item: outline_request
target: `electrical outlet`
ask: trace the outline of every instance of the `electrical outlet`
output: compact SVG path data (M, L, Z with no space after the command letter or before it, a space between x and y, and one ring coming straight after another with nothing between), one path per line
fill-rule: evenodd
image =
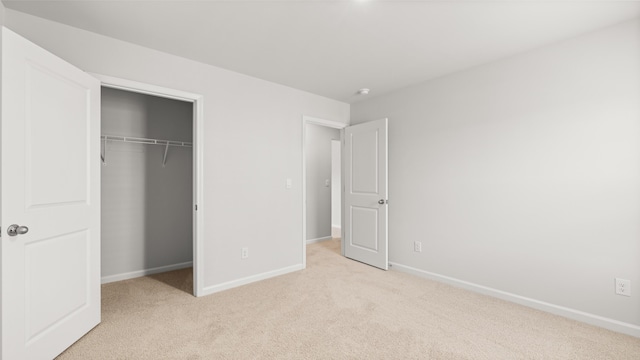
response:
M419 241L414 241L414 251L417 252L421 252L422 250L422 243Z
M241 259L245 259L249 257L249 251L248 247L243 247L241 250Z
M615 278L615 290L616 294L624 296L631 296L631 289L630 280L625 279Z

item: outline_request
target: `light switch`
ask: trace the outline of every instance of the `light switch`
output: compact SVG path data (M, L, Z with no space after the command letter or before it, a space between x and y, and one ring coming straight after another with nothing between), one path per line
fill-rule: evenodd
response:
M325 186L328 187L330 186L330 181L331 180L327 179L325 181Z
M288 178L286 180L286 189L291 189L292 187L292 179Z

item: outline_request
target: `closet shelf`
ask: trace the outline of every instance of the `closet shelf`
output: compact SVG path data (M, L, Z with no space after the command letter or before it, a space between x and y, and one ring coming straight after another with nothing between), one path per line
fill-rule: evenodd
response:
M192 147L192 143L190 142L175 141L145 138L129 137L118 136L108 135L102 135L101 138L104 141L109 141L128 142L133 143L148 144L167 145L171 146Z
M144 138L132 137L128 137L109 135L102 135L101 138L103 145L101 156L102 163L106 165L106 145L108 141L132 143L154 145L161 145L165 146L162 165L165 166L167 157L168 151L169 146L184 147L191 147L194 145L190 142L186 142L167 140Z

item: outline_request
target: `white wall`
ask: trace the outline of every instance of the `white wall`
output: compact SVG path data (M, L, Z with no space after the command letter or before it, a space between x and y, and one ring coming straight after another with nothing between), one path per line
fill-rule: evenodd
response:
M477 284L497 296L506 291L505 297L533 305L538 301L569 308L558 312L599 320L574 310L622 322L626 331L640 335L640 289L629 298L614 294L614 277L630 279L634 289L640 288L640 21L634 21L589 34L352 105L352 123L389 117L390 194L389 231L390 261L406 270L478 289ZM413 252L413 241L422 241L422 253ZM604 320L615 328L615 321Z
M265 276L300 268L302 261L302 224L301 155L302 114L347 123L349 119L349 105L276 84L95 34L7 9L6 21L9 28L88 72L92 72L204 95L204 205L198 209L204 213L204 253L205 265L204 278L205 292L212 292ZM245 246L250 248L250 257L242 261L240 249ZM285 178L293 179L293 188L288 191L285 187Z
M340 140L332 140L331 177L332 177L331 184L332 201L331 204L331 222L332 226L336 231L331 235L334 237L340 237L341 221L341 206L342 208L341 197L342 193L341 188L341 144Z
M118 280L127 274L192 262L192 206L193 202L192 181L192 148L169 147L166 164L162 165L165 146L115 142L107 142L106 163L102 167L101 180L101 258L102 276L105 281ZM193 120L192 103L106 88L102 88L101 122L102 134L192 142Z
M306 169L307 207L306 240L314 240L329 237L331 236L331 183L332 173L331 169L332 161L332 139L340 139L340 130L333 128L312 124L307 124L305 129L306 151ZM325 183L329 179L329 186Z

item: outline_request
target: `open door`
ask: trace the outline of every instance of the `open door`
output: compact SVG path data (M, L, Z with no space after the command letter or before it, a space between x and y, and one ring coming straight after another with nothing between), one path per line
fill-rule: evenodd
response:
M99 81L9 30L2 28L2 53L1 184L0 188L1 210L1 355L2 359L53 359L100 322L100 178L99 174L100 132L100 85Z
M347 127L345 131L344 164L345 182L343 238L346 257L386 270L388 269L388 235L387 231L388 213L388 170L387 137L388 119L378 120Z

